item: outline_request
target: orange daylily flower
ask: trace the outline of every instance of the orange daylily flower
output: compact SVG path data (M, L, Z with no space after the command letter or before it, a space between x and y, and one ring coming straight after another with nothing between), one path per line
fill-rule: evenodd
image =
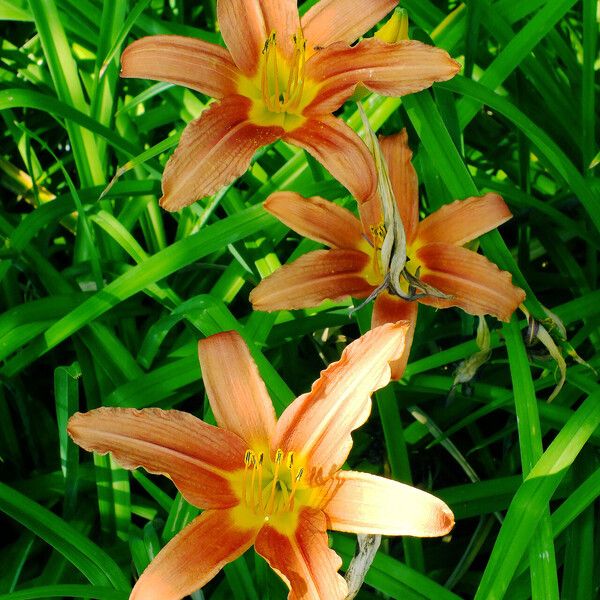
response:
M512 277L481 255L462 246L499 226L513 216L500 195L491 193L454 202L441 208L419 222L417 175L411 163L412 155L405 130L395 135L381 138L381 149L388 168L391 185L406 235L407 262L405 269L410 280L402 279L399 284L405 294L422 303L441 308L456 306L473 315L491 315L508 322L512 313L525 300L525 292L512 284ZM380 258L385 231L382 226L381 206L378 200L360 204L361 221L348 210L319 197L306 199L296 193L280 192L271 195L264 203L264 208L299 234L329 246L331 250L319 250L307 253L294 262L279 269L260 283L249 295L254 309L266 311L299 309L313 307L328 299L336 301L349 297L366 298L378 290L384 281ZM417 301L403 299L387 290L381 290L374 302L372 326L406 319L410 324L404 354L393 365L393 378L399 379L405 370L416 324L418 306ZM442 294L429 295L425 286L429 286Z
M253 544L290 588L290 600L340 600L348 594L345 580L337 573L342 561L328 546L327 529L349 532L428 537L445 535L454 525L453 514L441 500L416 488L370 474L340 470L352 446L351 432L365 422L371 409L370 394L390 382L389 363L403 352L407 324L400 323L381 326L346 347L339 362L329 365L309 391L292 402L278 420L262 379L245 343L235 331L218 334L199 342L199 356L206 390L218 427L211 426L191 415L177 410L102 408L73 415L67 429L75 442L90 452L111 453L119 463L130 470L142 466L150 472L168 475L188 502L205 510L165 546L140 577L131 594L131 600L177 600L205 585L227 563L237 558Z
M144 78L176 83L199 91L220 100L188 125L164 172L162 206L168 210L177 210L215 192L245 172L256 150L280 139L307 150L358 199L367 200L376 188L376 175L372 159L365 145L349 126L332 115L353 93L359 84L381 95L400 96L418 91L454 76L461 67L444 51L413 40L390 44L377 39L366 39L354 46L349 46L395 7L398 0L321 0L300 19L296 0L218 0L218 21L227 49L198 39L172 35L159 35L142 38L128 46L122 56L122 76Z

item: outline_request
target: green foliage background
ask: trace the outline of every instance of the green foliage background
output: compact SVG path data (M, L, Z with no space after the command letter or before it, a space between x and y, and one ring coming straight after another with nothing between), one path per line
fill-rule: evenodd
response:
M247 299L250 288L280 265L317 246L294 235L262 210L261 203L273 190L287 189L352 204L344 189L305 154L280 142L258 155L247 175L215 196L172 215L158 208L161 171L185 124L202 110L209 99L175 86L118 78L118 57L126 41L150 34L179 33L218 43L214 0L0 0L0 113L4 126L1 134L0 283L0 532L0 599L76 597L116 600L127 598L132 582L158 550L196 514L166 479L122 470L108 458L81 454L66 437L65 422L72 412L101 405L178 407L210 420L196 356L196 339L224 330L238 329L250 345L279 411L304 390L369 320L369 306L351 320L346 306L327 304L310 311L253 314ZM518 316L507 326L491 321L493 356L472 382L453 389L454 368L478 350L474 337L476 321L458 310L422 310L405 379L378 394L370 422L356 433L350 465L431 489L452 507L458 522L446 540L385 539L359 598L592 599L599 594L600 529L598 525L600 390L595 372L569 358L565 385L552 404L545 403L560 375L542 345L525 346L526 321ZM597 152L597 4L592 0L402 0L411 20L411 38L431 40L465 63L464 72L451 81L402 100L370 97L364 103L374 128L388 134L407 126L421 183L424 215L449 201L493 190L502 194L516 217L480 240L483 251L528 291L527 310L542 321L545 305L563 319L571 346L593 367L600 367L600 293L597 289L600 213L599 182L592 165ZM261 559L249 553L227 568L195 598L277 599L285 597L284 587ZM331 542L347 563L355 548L352 536L334 535ZM342 116L358 128L356 108L348 103Z

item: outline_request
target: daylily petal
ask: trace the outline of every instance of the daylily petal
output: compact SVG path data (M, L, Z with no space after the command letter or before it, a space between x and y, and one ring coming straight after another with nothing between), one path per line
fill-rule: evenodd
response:
M202 508L224 508L238 504L237 497L230 488L226 475L244 467L243 457L246 447L242 439L232 433L207 424L190 414L174 410L167 411L155 408L141 410L103 407L86 413L75 413L68 422L68 432L75 442L86 450L104 454L110 452L118 463L129 470L141 466L150 472L169 476L189 503Z
M277 140L284 131L279 127L263 127L250 123L247 119L251 101L241 96L230 96L214 104L188 125L182 135L178 146L166 165L163 176L163 196L160 204L166 209L172 211L177 210L215 192L241 175L246 171L255 152L261 147Z
M344 42L349 45L374 26L397 5L397 0L370 0L366 2L362 0L320 0L317 4L310 8L301 20L304 34L307 41L307 50L312 53L315 47L325 47L335 42Z
M239 529L234 523L230 510L209 510L204 512L187 526L164 547L145 570L133 589L129 600L178 600L196 591L212 579L224 565L241 556L254 542L256 531Z
M365 422L371 410L371 394L388 383L391 376L389 363L400 358L404 348L407 323L385 324L370 331L346 347L339 361L331 364L313 385L310 392L299 397L284 411L277 424L276 435L271 448L281 448L284 452L293 451L306 460L306 471L310 481L317 483L325 480L343 464L352 446L351 432Z
M320 197L305 198L294 192L275 192L263 204L264 208L293 230L303 236L322 243L333 248L340 248L351 249L359 247L363 241L361 225L358 219L348 210Z
M327 485L328 496L322 508L328 519L328 528L352 533L430 537L442 536L448 533L454 525L454 517L452 512L444 502L432 495L416 488L399 482L365 473L349 471L339 471Z
M217 7L219 27L226 45L230 52L236 64L246 75L250 76L256 73L259 63L262 49L266 39L269 34L266 30L263 16L259 0L218 0Z
M265 23L265 27L268 33L275 32L277 45L282 50L285 55L289 56L293 53L295 46L294 47L293 37L299 34L301 30L300 18L298 11L297 0L258 0L257 3L261 5Z
M371 327L374 328L386 323L392 323L400 321L408 321L409 325L406 334L404 351L399 359L390 364L392 371L392 379L397 380L401 378L405 371L409 356L417 320L418 308L418 303L406 301L387 292L382 292L377 297L374 303L371 323Z
M290 589L288 600L343 600L348 592L346 581L337 572L341 566L342 562L335 552L328 547L328 540L325 515L320 511L304 507L300 514L298 527L292 536L287 536L267 525L263 527L257 537L255 544L256 551L267 560L271 567L279 574Z
M255 74L258 67L259 61L266 39L272 32L276 33L277 44L286 54L292 50L292 36L300 30L300 24L296 0L219 0L217 4L219 25L224 40L236 64L245 74L250 76Z
M341 120L329 115L324 115L306 121L302 126L285 134L284 140L305 149L313 156L360 202L367 200L375 192L377 184L377 177L373 160L365 144L355 132Z
M380 225L384 224L382 208L382 201L379 193L377 192L368 200L358 204L358 208L360 216L360 220L363 228L363 233L366 239L373 243L373 234L372 227L374 228Z
M416 258L423 265L419 277L424 282L451 296L451 299L442 299L429 297L421 299L423 303L438 307L458 306L470 314L477 315L491 314L503 321L509 321L513 312L525 300L525 292L512 284L511 274L502 270L483 256L464 248L447 244L435 243L421 247L416 253Z
M212 97L219 98L236 93L236 82L240 74L228 51L224 48L195 38L173 35L155 35L142 38L129 45L122 54L121 61L122 65L121 77L134 77L169 82L197 90Z
M305 115L318 115L335 112L353 93L360 82L370 90L382 95L398 97L428 88L435 82L449 80L459 71L460 65L449 56L444 50L412 40L401 41L394 44L388 44L375 38L369 38L352 47L344 43L335 43L312 56L306 65L306 77L314 81L321 82L321 86L315 98L304 111Z
M250 294L250 300L255 310L269 311L282 310L289 310L319 306L326 299L337 301L350 297L363 298L368 296L375 288L367 282L362 274L369 261L369 256L359 251L342 249L311 251L290 264L283 266L261 282Z
M411 162L412 152L408 144L408 135L404 128L401 132L390 136L384 136L380 137L381 148L387 164L392 187L406 234L407 245L412 242L416 234L419 219L418 181L416 172Z
M493 193L489 193L479 197L472 197L445 205L424 219L418 226L417 237L419 246L437 242L461 246L474 239L494 229L511 218L512 214L500 195Z
M212 410L219 426L235 433L247 443L246 449L254 444L267 445L275 429L276 416L269 394L246 344L240 335L233 330L208 337L198 342L198 350L203 379Z

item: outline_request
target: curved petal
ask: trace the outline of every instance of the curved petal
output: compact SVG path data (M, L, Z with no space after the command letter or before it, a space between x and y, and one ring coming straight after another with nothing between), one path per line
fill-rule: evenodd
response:
M325 115L318 118L308 119L303 125L296 129L286 133L283 139L306 150L320 162L331 174L337 180L348 189L357 201L362 202L370 198L375 192L377 185L377 177L373 160L365 144L355 132L341 120L329 115Z
M420 302L441 308L456 305L472 315L490 314L508 323L512 314L525 298L525 292L512 284L512 278L510 273L503 271L483 256L461 247L438 243L425 245L417 251L416 258L422 265L420 280L454 297L449 299L423 298Z
M296 193L290 192L275 192L263 204L264 208L293 230L301 235L334 248L358 249L364 241L360 222L350 211L320 197L305 198Z
M241 556L253 543L256 536L256 531L239 529L235 525L230 512L226 510L209 510L204 512L194 520L167 544L145 570L134 587L129 600L179 600L198 590L213 578L223 566Z
M263 127L250 123L247 118L251 101L241 96L228 96L219 103L215 103L187 126L182 135L178 146L166 165L163 176L163 196L160 202L165 209L175 211L217 191L225 185L229 184L246 171L256 150L277 140L284 131L279 127Z
M399 482L365 473L349 471L339 471L327 485L327 494L322 508L328 519L328 528L335 530L363 534L404 535L420 537L434 537L446 535L454 527L454 517L452 512L444 502L429 493Z
M369 30L375 25L397 5L397 0L371 0L367 3L363 0L321 0L310 8L301 20L303 30L307 43L307 50L312 53L315 48L325 47L335 42L344 42L349 45Z
M150 472L169 476L189 503L202 508L224 508L237 505L238 501L227 480L228 473L244 468L244 453L247 448L242 439L230 432L207 424L188 413L152 408L142 410L104 407L85 413L77 413L69 419L68 432L75 442L86 450L104 454L110 452L118 463L128 469L143 467Z
M369 241L370 245L373 245L373 229L384 223L383 219L382 202L379 192L378 191L368 200L359 204L358 208L364 236Z
M342 466L352 446L351 432L365 422L371 410L371 394L389 383L391 375L389 363L401 356L404 349L408 323L385 324L372 330L345 348L339 361L331 364L313 385L310 392L299 397L284 411L277 424L276 435L271 448L280 448L285 452L293 451L305 461L308 480L314 484L323 482Z
M304 111L304 115L318 115L335 112L353 93L360 82L372 91L385 96L401 96L419 91L429 87L435 82L449 80L459 71L460 65L443 50L412 40L389 44L375 38L369 38L352 47L342 43L333 44L312 56L306 65L306 77L321 84L316 96Z
M233 330L208 337L198 342L198 350L203 379L212 410L219 426L236 434L250 446L254 444L267 445L275 430L276 416L269 394L246 344L240 335Z
M383 155L387 163L392 187L398 207L406 235L407 245L414 240L419 220L418 183L417 175L411 161L413 155L408 143L408 135L404 128L401 132L390 136L381 136L380 142Z
M472 197L443 206L419 223L417 234L419 246L437 242L461 246L474 239L494 229L511 218L512 214L500 195L493 193L489 193L479 197Z
M348 592L346 581L337 573L343 561L329 548L325 515L316 509L304 508L299 515L299 523L297 529L292 536L286 536L270 526L264 526L257 537L255 545L256 550L282 578L290 590L287 600L343 600Z
M417 321L418 307L418 302L409 302L402 299L387 292L382 292L377 297L374 303L371 323L371 327L374 328L386 323L394 323L400 321L408 321L409 325L406 334L404 350L400 358L390 364L392 371L392 379L399 380L404 373L409 357Z
M212 97L219 98L236 93L237 80L240 74L228 51L220 46L194 38L175 35L156 35L142 38L129 45L124 51L121 58L121 77L131 77L149 79L173 83L197 90Z
M343 249L310 251L290 264L282 266L253 289L250 295L250 300L255 310L269 311L282 310L291 310L303 308L316 307L326 300L338 301L349 297L366 298L375 288L367 282L362 274L369 262L369 257L360 251Z
M296 0L219 0L217 4L219 25L225 42L236 64L246 75L251 76L255 74L258 68L263 47L267 38L271 33L275 32L277 43L284 53L289 55L293 49L292 37L300 30L300 24L297 7Z

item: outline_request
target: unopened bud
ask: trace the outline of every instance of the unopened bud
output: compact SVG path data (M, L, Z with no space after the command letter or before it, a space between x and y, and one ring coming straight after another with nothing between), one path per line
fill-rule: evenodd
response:
M408 33L409 24L408 13L404 8L396 8L394 12L387 22L373 35L375 37L387 43L396 43L409 38Z

